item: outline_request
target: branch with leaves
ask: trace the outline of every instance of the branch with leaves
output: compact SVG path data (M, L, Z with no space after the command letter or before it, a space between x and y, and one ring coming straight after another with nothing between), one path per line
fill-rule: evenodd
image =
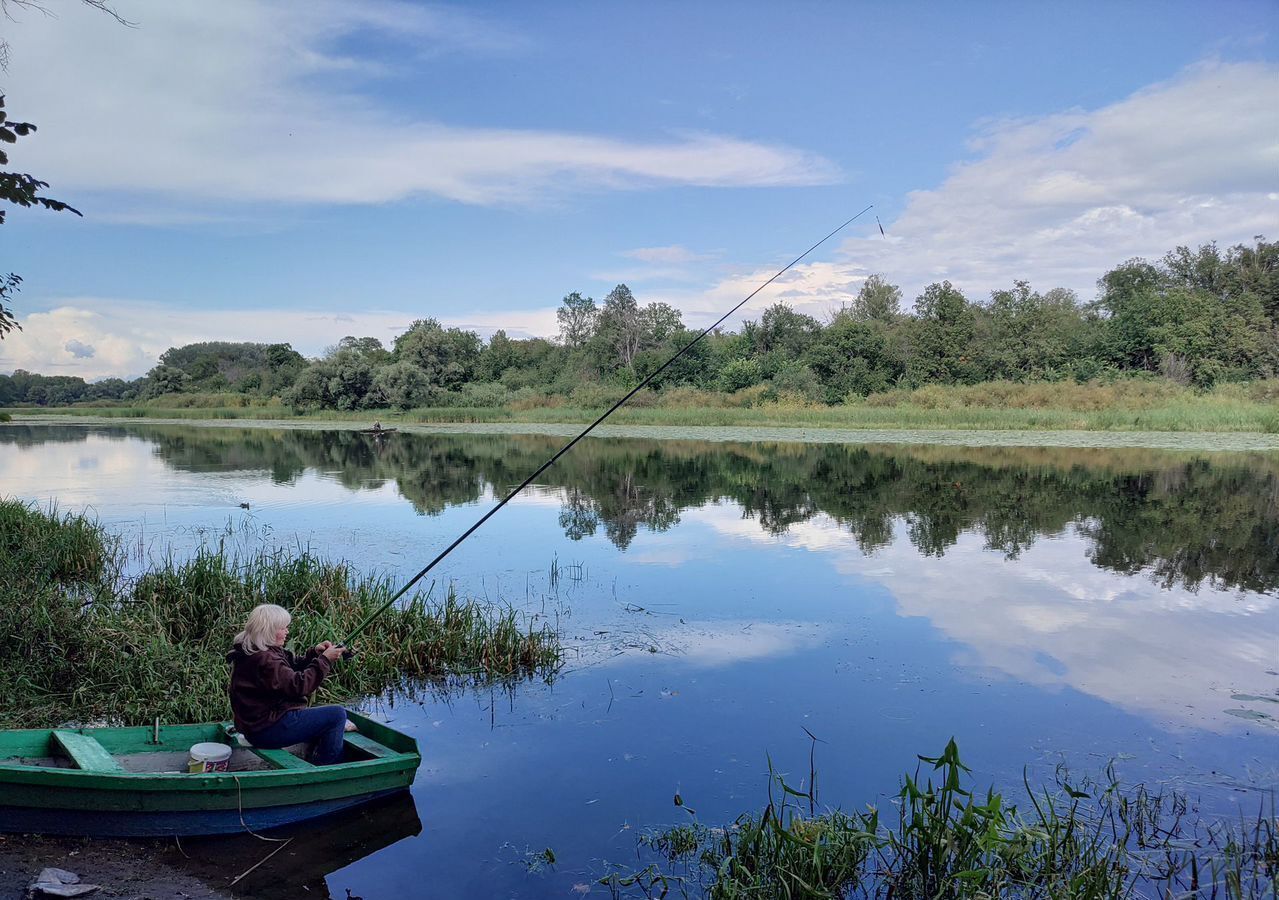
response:
M80 217L80 211L66 203L40 194L41 190L48 187L47 183L27 173L0 171L0 201L28 208L39 207L57 212L69 211ZM19 326L8 303L20 289L22 278L12 273L0 276L0 339ZM0 94L0 143L13 144L21 137L25 137L36 131L36 126L30 123L10 120L4 106L5 98ZM9 166L9 159L7 151L0 147L0 166ZM5 210L0 207L0 224L5 223Z

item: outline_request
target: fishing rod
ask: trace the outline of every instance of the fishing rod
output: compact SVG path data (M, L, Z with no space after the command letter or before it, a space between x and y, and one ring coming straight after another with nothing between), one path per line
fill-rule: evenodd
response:
M351 642L366 630L368 626L389 608L482 525L613 413L759 293L832 237L872 208L872 203L834 229L757 287L746 297L700 333L609 408L594 421L562 447L443 550L379 608L366 617L363 622L340 643L348 648Z

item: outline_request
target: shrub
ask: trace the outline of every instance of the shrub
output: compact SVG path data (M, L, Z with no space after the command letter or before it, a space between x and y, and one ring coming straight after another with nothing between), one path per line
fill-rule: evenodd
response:
M718 380L720 389L729 392L735 392L759 383L763 377L762 367L757 359L736 359L727 363L720 371Z
M573 388L568 396L571 405L587 409L596 408L604 409L612 405L626 393L626 389L611 385L589 382Z
M495 407L504 405L510 397L510 392L506 386L498 382L488 383L469 383L463 386L456 405L464 407Z

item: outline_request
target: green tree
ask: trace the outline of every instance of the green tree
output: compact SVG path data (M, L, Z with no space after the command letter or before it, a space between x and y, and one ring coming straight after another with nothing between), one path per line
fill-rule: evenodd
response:
M181 369L174 366L160 364L152 369L147 375L147 383L142 392L144 397L151 398L169 394L182 392L190 381L190 376Z
M690 348L651 382L652 387L658 389L678 385L709 387L716 377L715 353L708 339L703 339ZM693 341L700 331L681 327L670 334L664 343L646 349L636 356L635 369L637 378L642 379L659 368L679 350Z
M265 351L266 372L261 375L260 390L267 397L281 394L290 387L307 364L307 360L288 343L268 344Z
M391 361L391 352L387 351L381 341L375 337L356 337L347 335L341 338L336 346L332 348L332 352L347 350L367 359L372 365L381 365Z
M1263 236L1255 236L1255 246L1237 245L1229 250L1227 262L1230 268L1232 282L1239 293L1247 293L1257 297L1273 326L1279 328L1279 242L1266 242Z
M473 377L480 354L481 342L477 333L454 328L444 329L435 318L416 320L407 331L395 338L393 360L412 363L422 369L431 385L446 390L456 390Z
M1012 289L992 291L992 301L984 316L989 331L980 342L984 377L1017 380L1053 379L1066 376L1072 362L1085 352L1084 317L1073 291L1057 288L1042 295L1032 290L1027 281L1017 281Z
M633 363L642 346L644 328L638 303L628 286L620 283L606 295L598 319L595 335L597 345L605 351L604 362L607 371L620 366L633 371Z
M907 374L912 384L970 382L979 380L979 369L972 357L975 318L973 309L963 294L948 281L928 285L915 303L916 315L911 334Z
M681 313L675 308L663 302L653 302L642 307L639 311L640 339L641 349L653 348L667 343L676 335L684 330Z
M432 397L433 392L431 383L423 370L414 364L404 361L389 364L377 369L373 376L368 405L384 405L405 410L427 405Z
M515 363L515 357L514 342L508 337L504 329L500 329L495 332L481 352L477 367L477 375L483 382L493 382L499 380L503 373Z
M849 311L838 315L822 333L805 358L822 385L826 402L834 404L846 401L850 394L862 395L887 389L894 384L902 373L901 364L891 353L886 325L881 321L861 318Z
M1142 260L1131 260L1106 273L1099 282L1098 309L1106 320L1108 353L1119 368L1161 372L1170 378L1206 387L1220 380L1242 379L1273 373L1279 364L1279 344L1266 309L1264 296L1245 288L1245 277L1238 261L1243 254L1228 255L1224 261L1213 244L1193 252L1183 247L1166 256L1159 267ZM1254 283L1263 281L1253 274Z
M818 337L821 331L821 325L815 318L795 311L785 303L777 302L765 310L752 334L757 354L779 353L785 361L797 359L805 353Z
M873 320L888 323L897 319L900 315L900 307L902 295L899 287L890 283L881 274L872 274L863 283L851 307L851 313L856 318L864 320Z
M585 345L593 335L599 313L595 300L589 297L583 298L579 292L572 292L564 297L556 314L560 332L560 337L564 344L571 349L576 349Z

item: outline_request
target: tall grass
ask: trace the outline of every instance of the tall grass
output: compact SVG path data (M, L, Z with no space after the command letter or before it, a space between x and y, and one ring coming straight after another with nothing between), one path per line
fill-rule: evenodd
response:
M226 653L251 608L261 602L279 603L292 611L294 644L301 649L344 636L390 597L397 586L386 577L357 575L345 563L323 560L305 551L261 550L237 557L220 545L204 547L188 560L165 559L138 576L125 578L120 543L87 517L46 512L14 501L0 501L0 645L6 650L0 670L0 723L9 726L77 722L146 723L159 716L167 721L210 721L228 717ZM358 641L356 658L339 664L322 689L321 699L332 702L377 694L423 680L508 678L554 674L560 659L559 637L551 624L524 617L511 608L460 598L451 588L435 601L419 593L383 614Z
M1132 896L1254 898L1275 897L1279 862L1279 822L1272 807L1251 820L1234 824L1199 821L1183 796L1121 789L1110 768L1104 782L1072 785L1062 769L1051 786L1034 790L1026 783L1030 804L1024 813L991 788L981 797L966 786L968 772L952 739L939 757L918 757L932 772L906 774L896 800L895 823L871 806L865 813L817 812L814 768L804 791L770 771L768 802L760 814L744 814L726 828L687 823L641 837L641 852L655 860L640 870L616 871L601 881L616 897L707 897L717 900L745 898L1111 898Z
M619 423L679 426L683 425L996 430L1207 431L1279 433L1279 379L1224 385L1203 392L1162 379L1129 378L1106 382L990 382L974 385L929 385L915 390L897 389L864 397L850 396L844 404L829 406L761 384L731 394L680 387L657 392L643 390L610 420ZM506 422L529 423L587 423L626 392L624 388L592 386L567 396L548 394L522 396L500 406L443 406L408 410L321 411L299 415L273 402L245 405L231 402L237 395L170 395L139 405L15 410L42 415L87 415L130 418L227 419L264 418L326 421L436 423Z

